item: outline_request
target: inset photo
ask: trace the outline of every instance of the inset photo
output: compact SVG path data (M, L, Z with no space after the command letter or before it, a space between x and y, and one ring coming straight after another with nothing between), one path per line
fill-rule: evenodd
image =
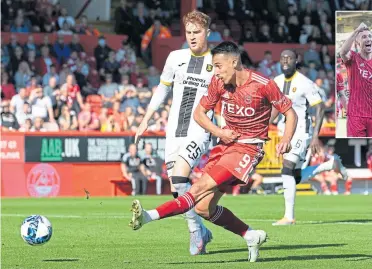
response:
M372 137L372 30L372 11L337 11L336 14L336 108L337 115L336 120L336 138L361 138Z

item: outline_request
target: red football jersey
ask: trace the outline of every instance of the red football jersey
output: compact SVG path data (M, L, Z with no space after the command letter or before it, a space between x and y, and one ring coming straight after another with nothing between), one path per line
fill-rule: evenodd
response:
M372 60L366 60L361 57L360 54L353 51L351 51L350 59L344 63L347 69L349 85L349 92L348 115L356 117L372 117Z
M342 73L337 73L337 92L339 92L345 90L345 86L343 78L341 74Z
M204 108L209 110L214 109L217 103L221 100L222 104L222 113L226 123L226 128L233 130L242 135L239 139L253 139L268 140L268 136L269 120L271 115L272 105L281 113L285 113L292 105L292 101L280 91L275 82L263 76L256 72L246 69L246 72L249 72L249 78L243 85L232 89L228 88L221 80L214 76L208 88L208 94L202 97L200 103Z

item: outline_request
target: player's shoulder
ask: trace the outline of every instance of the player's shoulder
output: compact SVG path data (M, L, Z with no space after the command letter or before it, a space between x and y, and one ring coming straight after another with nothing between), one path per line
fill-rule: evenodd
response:
M183 49L180 49L171 51L169 55L171 57L189 56L191 56L191 50L187 48Z
M122 161L125 161L129 158L130 154L129 153L125 153L122 158Z
M267 77L262 74L262 73L252 70L251 73L251 80L255 81L256 82L265 86L270 83L270 78Z
M277 83L284 80L285 78L284 74L281 74L277 76L273 79L275 83L276 82Z

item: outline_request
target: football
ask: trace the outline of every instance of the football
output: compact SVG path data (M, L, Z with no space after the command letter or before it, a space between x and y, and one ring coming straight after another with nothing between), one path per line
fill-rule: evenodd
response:
M44 244L49 241L52 236L52 226L50 222L46 217L39 215L33 215L28 217L23 221L23 222L21 226L21 235L24 241L30 245L35 246Z

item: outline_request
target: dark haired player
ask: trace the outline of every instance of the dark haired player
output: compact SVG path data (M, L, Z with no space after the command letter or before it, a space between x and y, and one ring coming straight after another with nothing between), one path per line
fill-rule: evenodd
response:
M143 225L153 221L184 213L195 206L195 211L205 219L234 233L245 238L249 252L248 261L253 262L257 261L259 248L265 241L267 236L265 231L252 229L225 207L217 205L227 185L247 184L251 173L255 167L262 159L264 154L263 143L268 140L268 129L272 106L287 117L285 132L281 140L276 146L277 156L290 151L290 142L294 133L298 117L292 107L292 102L284 95L280 91L274 82L254 71L242 67L239 48L235 43L227 41L221 43L212 50L212 61L216 72L208 88L208 93L202 98L193 115L196 122L207 131L220 138L219 144L212 149L204 174L185 194L173 200L167 202L152 210L145 211L138 200L133 201L132 208L133 214L130 226L135 230L140 229ZM221 99L227 126L222 129L213 124L207 114Z

